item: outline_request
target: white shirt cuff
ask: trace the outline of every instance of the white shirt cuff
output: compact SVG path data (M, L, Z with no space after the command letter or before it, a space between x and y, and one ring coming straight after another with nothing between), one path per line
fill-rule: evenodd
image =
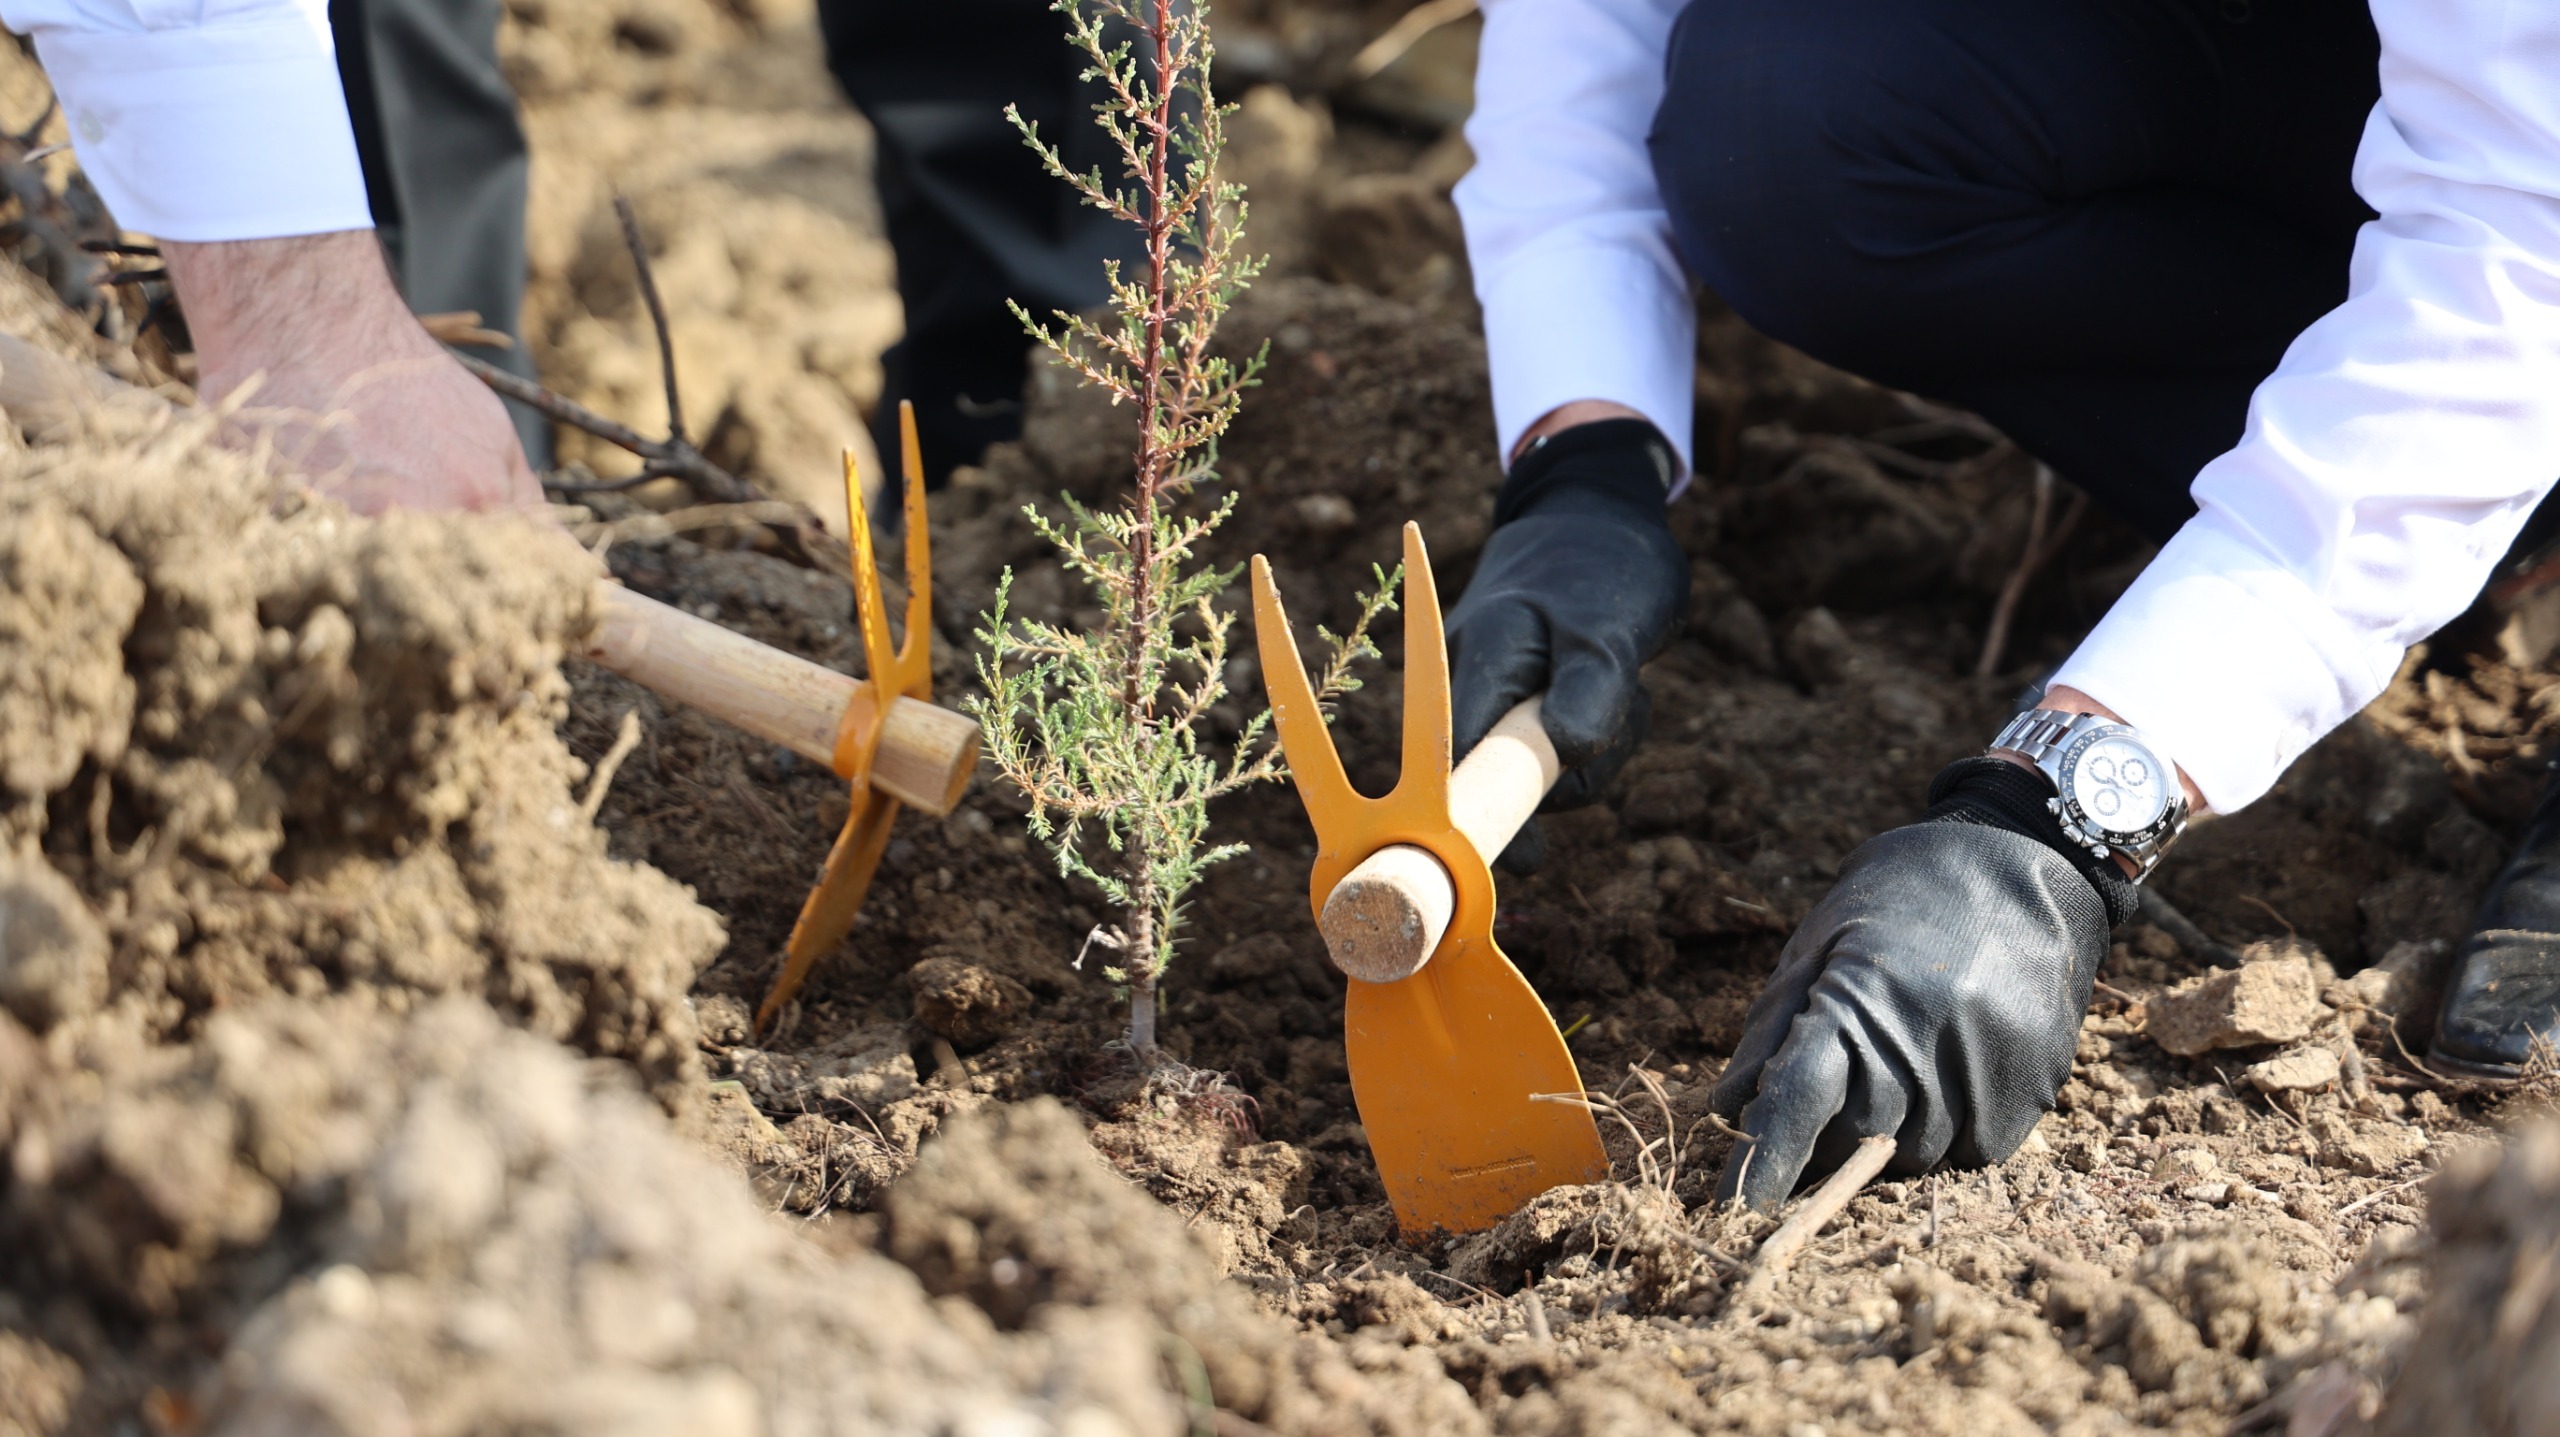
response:
M2346 621L2298 576L2219 524L2210 509L2176 534L2057 673L2052 683L2083 691L2145 733L2191 779L2212 811L2231 813L2262 796L2314 740L2347 720L2388 683L2403 651Z
M1529 426L1563 404L1579 400L1606 400L1632 407L1656 425L1673 444L1685 472L1691 465L1695 314L1690 293L1666 244L1657 239L1647 242L1541 246L1511 257L1501 272L1480 285L1499 448L1505 459Z
M80 164L123 227L181 243L257 239L371 228L373 222L328 30L295 20L247 26L202 26L135 32L49 30L38 37L39 56L61 97Z

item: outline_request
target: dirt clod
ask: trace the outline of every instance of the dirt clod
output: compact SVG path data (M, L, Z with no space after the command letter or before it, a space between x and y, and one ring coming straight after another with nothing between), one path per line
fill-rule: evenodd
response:
M2319 1089L2339 1080L2342 1065L2337 1053L2331 1048L2315 1046L2293 1049L2243 1069L2242 1079L2262 1092L2289 1092Z
M1007 976L952 958L928 958L908 971L908 981L914 997L917 1017L927 1028L965 1049L982 1046L1009 1033L1030 1013L1034 1000L1029 989Z
M2276 958L2194 980L2149 1000L2144 1032L2164 1050L2182 1056L2193 1056L2221 1049L2297 1041L2308 1035L2320 1010L2317 984L2309 962L2296 958Z

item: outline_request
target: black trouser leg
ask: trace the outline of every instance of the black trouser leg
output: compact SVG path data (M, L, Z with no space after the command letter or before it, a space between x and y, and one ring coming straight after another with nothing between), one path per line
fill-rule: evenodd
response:
M474 348L473 354L530 379L534 366L520 326L526 280L527 150L512 94L497 65L496 40L503 0L331 0L331 22L375 221L404 296L418 313L477 310L485 327L508 334L517 342L509 349ZM537 471L550 467L549 424L527 408L509 405L529 457Z
M906 336L884 356L885 388L874 431L885 459L895 463L897 401L913 400L928 474L937 486L955 465L975 462L989 443L1019 436L1028 338L1005 304L1012 299L1044 320L1052 310L1089 308L1107 299L1103 266L1110 257L1134 262L1140 253L1134 231L1081 204L1065 184L1048 176L1003 113L1011 103L1080 169L1118 170L1092 122L1093 91L1078 82L1083 57L1066 44L1063 19L1040 0L946 0L930 6L887 0L820 0L830 68L877 132L879 184L905 312Z
M2349 185L2353 150L2378 93L2376 37L2364 6L2301 0L1696 0L1677 25L1651 150L1685 261L1752 324L1831 363L1972 408L2157 538L2194 512L2186 491L2197 469L2239 439L2250 394L2296 334L2344 298L2354 230L2371 215Z

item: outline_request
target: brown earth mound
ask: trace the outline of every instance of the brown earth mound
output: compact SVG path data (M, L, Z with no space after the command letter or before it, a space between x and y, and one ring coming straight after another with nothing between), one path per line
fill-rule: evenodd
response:
M0 624L17 658L0 677L5 836L25 891L84 900L50 905L74 938L54 959L13 961L6 985L19 1016L45 1028L95 1025L184 1037L207 1012L270 995L358 991L394 1011L436 993L476 993L543 1035L632 1062L673 1100L698 1068L685 988L722 938L719 923L664 877L608 859L572 788L582 769L553 735L569 694L556 663L591 620L592 575L564 545L519 522L411 515L358 523L334 506L282 493L252 458L210 447L202 425L165 421L137 410L98 416L89 434L16 454L0 504Z

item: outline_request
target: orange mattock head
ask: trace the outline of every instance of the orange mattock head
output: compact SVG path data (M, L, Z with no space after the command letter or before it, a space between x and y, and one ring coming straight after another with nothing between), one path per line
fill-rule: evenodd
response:
M924 476L912 406L902 401L900 414L904 484L904 530L908 594L903 642L893 646L856 459L850 449L843 456L858 621L868 672L839 725L834 768L852 787L852 807L788 940L784 968L758 1009L757 1029L764 1032L793 998L817 960L844 942L875 874L900 803L870 784L871 766L893 702L902 696L930 702L931 570Z
M1451 728L1448 665L1437 595L1419 528L1404 526L1406 675L1401 777L1391 793L1372 800L1349 786L1264 558L1252 562L1257 643L1281 744L1319 843L1310 885L1311 910L1319 915L1335 885L1366 857L1393 843L1429 851L1450 873L1458 901L1446 935L1422 970L1391 984L1351 980L1346 998L1345 1043L1355 1100L1400 1227L1408 1234L1481 1232L1551 1187L1603 1180L1609 1167L1591 1112L1575 1102L1539 1101L1540 1095L1577 1096L1583 1091L1569 1049L1537 995L1493 942L1494 885L1489 866L1450 819Z

